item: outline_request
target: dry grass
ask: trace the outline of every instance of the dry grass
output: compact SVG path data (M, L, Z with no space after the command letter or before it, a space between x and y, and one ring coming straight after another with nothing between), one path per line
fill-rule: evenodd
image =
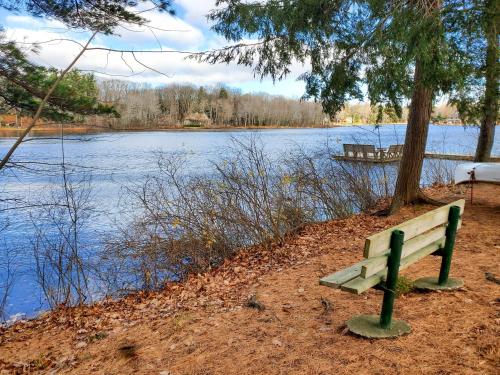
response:
M3 332L0 347L0 366L8 372L50 372L84 374L237 374L496 374L500 365L500 314L499 285L486 279L485 272L499 277L500 219L500 186L479 185L475 191L475 206L466 205L464 222L457 239L452 275L465 279L465 287L461 291L425 294L412 292L397 298L395 316L409 322L414 330L410 335L393 340L374 341L357 338L345 332L345 320L358 313L378 313L381 301L381 292L372 290L363 295L357 296L319 286L318 279L325 274L341 269L361 258L363 241L367 235L422 213L432 206L410 206L394 217L386 218L361 215L352 218L307 226L302 232L290 238L280 248L243 253L206 274L191 277L185 284L169 286L164 292L134 295L116 302L105 302L86 308L57 311L32 322L18 324ZM440 259L428 257L402 273L410 279L438 273ZM459 196L443 188L434 190L434 196L454 200ZM266 310L244 307L253 294ZM79 342L98 332L105 332L107 336L78 346ZM134 348L132 356L123 355L123 346L132 343Z

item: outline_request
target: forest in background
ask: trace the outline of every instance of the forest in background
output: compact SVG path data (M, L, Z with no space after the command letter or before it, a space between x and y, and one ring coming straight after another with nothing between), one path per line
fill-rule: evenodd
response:
M224 86L206 87L199 87L187 84L175 84L154 88L150 86L118 80L106 80L98 82L100 100L115 107L121 117L113 118L96 117L92 119L102 125L102 121L111 128L130 128L189 127L220 127L231 126L240 127L271 126L322 126L329 122L328 118L323 112L320 104L308 101L303 101L265 94L243 94L239 91Z
M387 123L407 123L408 109L404 107L400 118L391 106L371 106L367 103L346 103L343 109L332 118L324 112L321 104L315 101L298 99L264 93L243 93L239 90L222 85L208 86L198 86L191 84L172 84L158 87L121 80L112 79L108 80L97 79L91 74L87 74L74 70L65 80L65 84L80 93L83 98L67 107L64 113L54 118L41 120L41 126L61 123L101 127L115 129L195 128L248 127L323 127L338 125ZM26 106L12 105L4 97L0 106L0 125L10 127L23 127L29 123L29 113L33 104L28 100ZM441 105L435 108L433 122L460 123L456 108L446 105ZM90 111L75 111L71 106L81 106L81 100L92 103L97 109Z
M173 84L156 88L147 85L118 80L104 80L97 83L101 100L105 103L114 106L121 116L116 118L95 117L87 121L91 124L105 125L111 128L149 128L172 127L259 127L263 126L282 127L318 127L339 124L373 124L377 122L388 123L406 122L408 110L404 107L402 117L398 117L392 108L387 107L381 108L382 114L379 118L379 108L371 106L367 103L347 104L333 119L323 112L321 104L313 101L288 98L264 93L243 93L239 90L220 85L216 86L198 86L187 84ZM435 109L435 122L460 122L455 109L449 106L441 105Z

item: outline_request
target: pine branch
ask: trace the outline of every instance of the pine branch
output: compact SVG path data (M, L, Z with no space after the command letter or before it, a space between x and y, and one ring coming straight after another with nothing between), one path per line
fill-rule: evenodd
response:
M64 77L72 68L87 49L91 42L97 34L97 32L94 32L82 49L72 61L66 68L58 77L49 89L46 94L42 101L39 105L37 110L30 124L23 132L16 141L11 147L5 155L0 162L0 171L5 166L15 151L23 141L24 139L29 133L36 125L42 113L43 109L47 103L51 96L53 92L57 87Z

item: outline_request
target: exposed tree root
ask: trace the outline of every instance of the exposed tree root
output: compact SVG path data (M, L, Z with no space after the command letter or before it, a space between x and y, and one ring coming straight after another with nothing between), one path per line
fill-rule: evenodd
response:
M436 206L441 206L447 203L428 197L423 191L419 189L417 193L415 198L411 200L405 201L401 199L394 198L391 204L390 208L378 211L373 215L378 216L389 216L395 214L405 205L420 203L428 204Z
M399 198L393 197L393 199L389 208L387 211L387 216L390 216L396 214L401 208L404 204L404 202Z
M420 190L417 196L417 198L415 202L410 202L413 203L423 203L430 204L436 206L441 206L447 203L431 198L425 194Z
M385 208L376 211L371 214L371 215L379 217L385 217L390 215L390 208Z

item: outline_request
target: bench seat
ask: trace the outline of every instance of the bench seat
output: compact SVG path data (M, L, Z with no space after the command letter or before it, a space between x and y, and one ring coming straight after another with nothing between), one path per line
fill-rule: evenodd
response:
M324 277L320 279L320 284L329 287L338 288L351 293L360 294L384 281L388 270L387 263L390 252L390 240L392 232L397 229L405 231L405 240L402 251L400 269L404 269L423 258L438 251L444 246L446 238L446 229L450 207L455 206L460 207L460 213L463 213L465 201L459 200L424 214L420 216L371 236L366 239L364 253L365 259L349 267ZM462 223L460 219L458 226Z

